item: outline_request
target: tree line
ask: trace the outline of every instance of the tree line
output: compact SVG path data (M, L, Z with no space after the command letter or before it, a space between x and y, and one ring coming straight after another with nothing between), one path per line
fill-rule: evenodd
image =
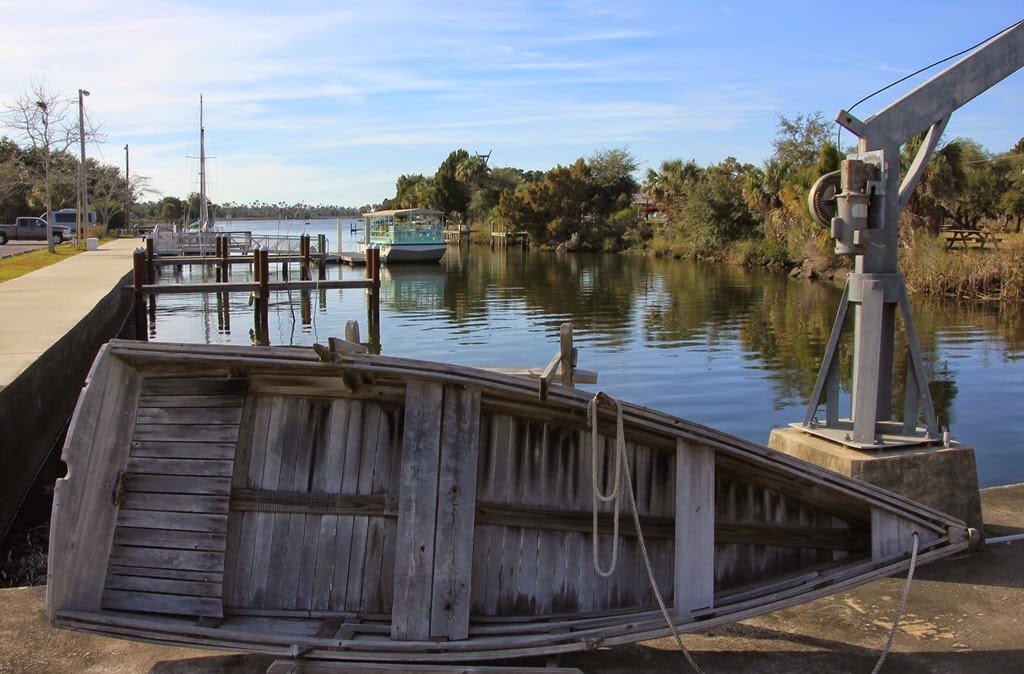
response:
M495 228L526 234L535 245L552 247L572 242L573 248L610 251L642 249L661 254L713 259L725 257L746 263L785 264L815 256L829 258L828 234L813 222L806 207L807 194L817 177L838 169L844 153L830 123L818 113L779 118L772 154L758 166L729 157L703 167L692 160L669 159L639 176L639 163L627 148L606 149L545 171L489 166L489 155L472 154L462 148L450 152L432 175L404 174L397 177L394 197L360 207L262 202L208 204L217 219L351 217L373 209L424 207L444 210L455 223L476 229ZM18 216L45 212L47 192L54 209L76 206L78 159L73 151L83 138L73 101L37 85L0 111L0 121L10 134L0 137L0 221L11 221ZM904 212L901 227L936 235L945 223L967 228L994 221L1019 232L1024 221L1024 138L1008 151L993 155L971 139L957 139L940 144ZM141 201L154 192L143 175L126 179L119 167L87 159L89 203L104 226L120 228L132 221L184 222L198 217L200 194ZM907 142L902 160L906 170L924 136ZM86 140L98 138L99 129L85 127Z
M852 145L840 151L841 139L833 135L835 126L819 113L779 118L772 155L757 166L731 157L703 167L692 160L668 159L637 180L638 163L627 148L608 149L544 171L525 171L512 167L490 168L487 157L459 149L451 152L432 176L409 174L397 178L395 195L379 205L383 208L429 207L445 210L456 222L478 228L485 225L527 234L535 245L552 247L573 240L583 249L604 250L644 249L659 254L712 259L730 258L745 263L778 264L831 255L828 234L813 221L806 206L809 191L819 176L839 169L843 156L856 150ZM959 138L940 144L903 215L901 227L937 234L944 224L969 229L990 221L1020 231L1024 216L1024 138L1008 151L992 155L973 140ZM923 140L923 135L906 144L902 158L905 171Z

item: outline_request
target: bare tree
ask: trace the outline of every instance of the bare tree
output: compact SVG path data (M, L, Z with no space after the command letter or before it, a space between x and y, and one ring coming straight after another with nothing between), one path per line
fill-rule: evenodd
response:
M48 250L54 252L52 225L51 156L55 153L67 153L70 148L81 140L75 99L67 98L59 91L52 90L43 82L32 82L29 90L19 95L13 102L6 105L0 115L0 122L23 147L43 153L44 157L43 177L46 196ZM87 124L85 138L96 137L97 131Z
M111 218L121 212L128 213L132 204L141 199L146 195L154 192L149 177L134 174L127 182L118 168L111 166L96 165L90 168L91 183L93 198L92 204L95 208L104 227L109 226Z

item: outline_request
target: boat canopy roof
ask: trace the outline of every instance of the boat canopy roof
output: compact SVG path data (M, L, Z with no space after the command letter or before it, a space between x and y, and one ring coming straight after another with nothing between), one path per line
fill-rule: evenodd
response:
M363 213L362 217L367 218L392 217L400 217L423 216L429 215L444 216L444 211L421 208L411 208L409 209L386 210Z

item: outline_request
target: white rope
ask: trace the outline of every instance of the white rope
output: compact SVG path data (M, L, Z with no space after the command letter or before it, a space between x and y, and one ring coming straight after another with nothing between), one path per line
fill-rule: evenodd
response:
M617 568L618 558L623 465L625 454L625 445L621 407L618 402L599 391L588 404L588 415L591 431L592 515L592 558L595 571L602 577L610 577ZM616 448L613 454L614 470L614 480L612 492L606 495L601 493L598 482L598 455L599 435L597 429L597 406L602 399L613 405L617 412ZM599 504L613 502L613 525L612 558L607 571L601 568L599 551L598 530ZM628 467L626 467L627 476L628 480Z
M623 489L623 478L637 536L638 544L652 590L664 618L679 648L692 668L699 674L706 674L685 646L677 627L667 608L656 580L642 531L626 455L622 407L617 401L599 391L588 403L587 411L591 437L592 463L591 469L593 494L592 551L594 570L603 577L608 577L616 570L618 559L619 535L619 518ZM614 484L611 494L600 494L597 475L598 436L597 407L602 401L614 408L616 415L616 446L614 452ZM885 646L872 672L878 674L891 650L897 630L904 614L915 571L919 547L919 535L914 531L913 544L908 574L894 621ZM598 507L602 503L614 502L613 517L613 548L611 565L607 571L601 570L598 549Z
M905 610L915 570L919 546L919 537L917 532L913 533L913 546L908 575L904 587L902 595L896 615L885 646L871 674L878 674L891 650L897 630Z
M608 577L614 572L617 565L619 534L619 514L621 502L623 475L625 480L625 492L628 497L639 546L651 587L662 614L679 648L695 672L705 674L683 643L679 632L666 606L655 577L643 534L626 456L622 407L616 400L599 391L588 404L588 418L590 423L592 454L593 518L592 538L593 544L593 563L596 572L603 577ZM613 492L607 496L599 493L597 475L597 447L598 429L596 408L602 400L614 407L616 414L615 474ZM598 550L598 502L607 502L615 500L613 515L613 543L612 564L606 573L600 569Z

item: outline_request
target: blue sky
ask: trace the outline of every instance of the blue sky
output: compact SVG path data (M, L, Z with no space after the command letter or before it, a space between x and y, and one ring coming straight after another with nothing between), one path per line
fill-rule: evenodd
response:
M770 155L779 117L822 112L827 119L871 92L919 68L972 45L1024 17L1021 1L867 3L839 10L820 2L573 1L569 2L410 1L326 2L75 0L0 0L0 21L6 37L0 44L0 105L8 104L38 81L73 98L79 88L88 89L87 115L102 126L105 140L88 148L89 156L123 167L125 143L130 146L132 172L147 176L161 194L183 197L197 188L199 96L204 97L210 197L219 202L317 203L361 206L391 196L399 174L432 173L454 148L491 154L490 165L545 170L609 148L627 147L645 170L673 157L711 164L730 156L758 165ZM1007 151L1024 135L1024 73L1017 73L954 114L945 137L973 137L991 152ZM863 103L853 112L864 119L909 89L905 85ZM916 87L938 69L909 83Z

